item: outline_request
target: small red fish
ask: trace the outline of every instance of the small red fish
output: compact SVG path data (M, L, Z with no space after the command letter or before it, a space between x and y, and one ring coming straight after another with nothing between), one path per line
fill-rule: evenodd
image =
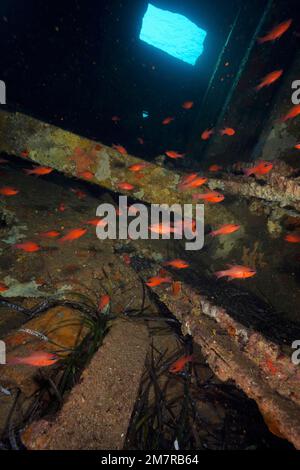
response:
M265 361L265 363L267 367L272 375L275 375L278 371L277 367L276 367L271 359L267 358Z
M169 261L164 263L165 266L169 266L178 269L184 269L189 267L189 263L181 259L175 259L171 261Z
M91 180L94 176L95 175L91 172L89 171L85 171L80 173L79 172L78 177L79 177L83 178L87 180Z
M52 171L53 173L53 169L49 167L41 166L42 167L37 167L33 169L28 170L28 169L25 170L25 174L26 173L29 175L43 176L51 173Z
M59 207L58 206L58 210L61 212L64 212L66 208L65 209L65 204L63 203L61 203Z
M299 234L295 233L293 234L288 234L284 237L285 241L287 241L291 243L300 243L300 232Z
M239 230L240 229L240 225L232 224L226 224L216 230L211 232L210 235L214 237L220 235L225 235L233 233Z
M121 182L117 184L118 188L119 188L123 190L130 191L134 189L134 186L131 184L127 182Z
M300 150L300 143L297 143L294 147L295 149Z
M206 129L206 130L202 132L201 137L201 139L205 141L209 139L213 134L214 133L214 129Z
M279 79L282 75L283 74L283 70L277 70L268 74L263 78L261 82L256 88L257 92L258 91L267 86L269 86Z
M60 243L63 243L67 241L72 241L78 239L84 235L87 231L87 229L79 228L78 229L74 229L70 230L67 234L60 239L59 240Z
M144 162L140 163L134 164L129 167L129 171L134 172L138 172L149 166L150 164L146 162Z
M191 355L185 355L180 358L171 365L169 369L169 372L173 373L177 373L182 371L187 363L192 361L193 360L193 356Z
M185 154L184 153L180 153L176 151L168 150L170 151L166 151L165 154L170 158L175 159L184 158Z
M239 279L244 279L252 277L256 274L255 270L249 267L240 265L234 265L229 268L229 269L221 271L215 272L215 275L218 279L222 277L228 277L228 280Z
M188 110L192 108L194 106L194 102L192 101L187 101L182 104L182 108Z
M120 121L121 120L119 116L114 116L110 119L115 123L116 123Z
M181 282L179 281L174 281L172 284L172 293L175 297L176 296L181 292Z
M137 139L140 144L140 145L144 145L144 139L139 137Z
M30 157L29 156L29 151L27 150L23 150L22 152L21 150L20 156L24 158Z
M156 223L158 224L152 224L149 228L151 232L161 234L159 235L174 233L174 228L171 227L167 224L165 225L161 223Z
M34 242L29 241L27 242L20 243L13 245L14 248L22 250L29 253L36 252L40 250L41 248L38 244Z
M60 232L53 230L54 231L42 232L39 234L41 237L48 238L55 238L59 236L60 234Z
M225 128L220 131L220 135L225 136L223 135L231 136L235 135L236 131L232 128L227 127Z
M288 112L288 113L281 119L283 123L284 122L290 119L292 119L296 117L300 114L300 104L297 105L293 106Z
M81 200L85 198L88 195L85 192L79 189L77 189L71 188L71 191L75 193L78 198L79 199Z
M6 160L7 159L2 158L0 158L0 164L5 164L9 162Z
M8 290L9 288L8 286L1 282L0 283L0 292L4 292Z
M258 43L260 44L271 41L274 41L278 39L289 29L291 25L293 20L289 18L289 20L283 22L276 26L269 32L264 36L260 38L257 39Z
M183 176L179 184L179 186L184 186L192 181L196 178L197 178L198 174L197 173L193 173L188 175Z
M99 218L95 218L93 219L92 219L86 222L86 224L94 226L105 226L109 223L107 221Z
M174 121L175 118L173 117L169 117L165 118L162 122L163 125L167 125L171 123L173 121Z
M248 176L253 175L251 174L258 175L264 175L268 173L272 170L273 166L274 165L270 162L266 161L260 161L257 165L251 168L248 168L243 170L245 175Z
M101 312L106 311L110 303L110 296L106 294L101 297L99 302L98 305L98 310Z
M214 164L210 166L208 170L211 172L217 172L222 170L222 166L215 164Z
M185 185L185 188L197 188L201 186L207 182L208 180L208 178L204 177L198 177L196 178Z
M146 283L147 286L151 287L155 287L164 283L171 283L172 281L173 280L169 277L160 277L156 276L158 277L153 277L149 278L147 282Z
M176 233L182 233L181 228L188 230L196 235L197 234L196 225L196 221L190 218L185 218L183 221L183 223L181 223L181 220L177 221L174 222L174 226L176 231Z
M19 193L19 190L16 189L12 187L7 186L5 187L0 188L0 195L9 196L13 196Z
M216 191L211 191L213 192L209 192L201 194L194 194L193 197L194 200L198 200L199 199L209 203L218 203L224 200L224 195Z
M8 365L15 365L20 364L33 366L38 367L44 367L52 365L56 363L59 359L57 355L50 353L42 351L37 351L26 357L18 357L10 358L7 362Z
M130 265L131 263L131 258L128 254L124 254L123 257L123 259L126 265Z
M117 144L119 145L113 144L112 147L117 150L120 154L125 155L127 155L127 151L125 147L121 145Z

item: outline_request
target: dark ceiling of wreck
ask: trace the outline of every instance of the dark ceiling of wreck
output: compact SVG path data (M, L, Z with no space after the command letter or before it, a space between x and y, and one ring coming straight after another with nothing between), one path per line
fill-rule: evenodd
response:
M150 160L170 148L189 153L192 158L175 164L191 167L211 154L231 163L235 154L245 152L245 159L249 159L252 150L261 132L261 126L253 125L253 121L264 122L271 111L270 104L278 89L277 83L267 94L267 108L254 101L251 113L244 113L245 106L249 107L255 81L265 75L272 66L290 66L294 53L296 36L289 34L271 53L269 49L258 52L253 41L254 36L264 25L293 14L297 2L258 0L251 1L191 0L183 2L178 0L152 0L155 6L185 15L208 32L204 51L194 67L140 41L139 33L148 2L143 0L72 2L45 2L41 0L22 2L11 0L1 2L0 10L1 60L1 78L6 81L8 108L19 110L110 145L115 142L125 145L129 152ZM234 128L243 116L243 127L234 142L206 142L200 140L202 130L225 121ZM195 107L187 113L180 107L185 100L195 101ZM171 126L161 126L161 120L168 116L176 116ZM236 106L229 119L226 113L233 102ZM122 119L117 124L112 121L114 114ZM143 111L149 112L149 118L143 119ZM144 139L145 145L141 146L138 141L139 137Z

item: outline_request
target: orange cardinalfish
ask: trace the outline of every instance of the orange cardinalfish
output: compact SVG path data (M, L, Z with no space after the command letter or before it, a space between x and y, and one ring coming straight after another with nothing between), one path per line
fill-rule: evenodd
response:
M165 266L169 266L178 269L184 269L189 267L189 263L181 259L175 259L171 261L169 261L164 263Z
M58 209L60 212L64 212L66 210L65 205L64 203L61 203L59 207L58 208Z
M8 290L9 288L8 286L1 282L0 283L0 292L4 292Z
M73 229L69 231L66 235L59 239L59 243L63 243L67 241L73 241L80 238L81 237L87 232L87 229L81 228L76 228L78 229Z
M282 76L283 72L283 70L277 70L268 74L263 78L261 82L255 89L258 91L267 86L269 86L275 82Z
M37 167L33 169L27 169L23 170L29 175L43 176L51 173L52 171L53 173L53 169L49 167L41 166L42 167Z
M300 243L300 233L298 234L299 233L296 233L292 234L288 234L284 237L285 241L287 241L291 243Z
M165 224L159 223L155 224L152 224L149 228L151 232L160 234L161 235L167 234L174 233L174 228L170 227L169 224L163 225Z
M188 175L183 176L179 184L179 186L184 186L192 181L196 178L197 178L198 174L197 173L193 173Z
M149 166L150 164L146 162L144 162L140 163L134 164L129 167L129 171L134 172L138 172Z
M292 119L296 117L300 114L300 104L297 105L293 106L288 112L288 113L281 119L283 123L284 122L290 119Z
M162 122L163 125L167 125L171 123L173 121L174 121L175 118L173 117L169 117L165 118Z
M179 281L174 281L172 284L172 293L175 297L176 296L181 292L181 282Z
M119 188L123 190L130 191L134 189L134 186L131 184L127 182L121 182L117 184L118 188Z
M234 224L224 224L223 226L218 229L211 232L210 235L214 237L220 235L225 235L233 233L239 230L240 229L240 225Z
M92 219L86 222L86 224L94 226L105 226L109 223L107 221L99 218L95 218L93 219Z
M12 187L6 186L1 188L0 189L0 195L7 196L13 196L19 193L19 190L16 189Z
M18 243L12 246L16 249L19 249L29 253L36 252L40 250L41 248L38 244L34 242L28 241L29 242L19 243Z
M174 159L184 158L185 154L184 153L180 153L176 151L168 150L170 151L166 151L165 153L169 158Z
M41 237L48 238L55 238L59 236L60 234L60 232L53 230L52 231L42 232L39 234Z
M211 191L213 192L209 192L201 194L194 194L193 197L194 200L199 200L197 199L203 200L206 202L214 204L214 203L218 203L224 200L225 199L224 195L216 191Z
M131 263L131 258L128 254L124 254L123 257L123 259L126 265L130 265Z
M245 175L248 176L253 175L251 174L258 175L263 175L268 173L272 170L273 166L274 165L270 162L266 161L260 161L257 165L251 168L248 168L243 170Z
M190 218L185 218L182 225L180 219L177 223L177 221L173 222L177 232L181 233L180 229L181 225L185 230L189 230L190 231L196 235L197 235L196 225L196 221Z
M207 182L208 180L208 178L204 177L198 177L183 186L186 188L196 188L201 186Z
M214 164L210 166L208 170L211 172L217 172L222 170L223 169L222 166L215 164Z
M289 20L283 22L276 26L269 32L264 36L260 38L257 39L258 43L260 44L271 41L274 41L278 39L289 29L291 25L293 20L289 18Z
M118 145L114 144L113 143L112 147L117 150L120 154L125 155L127 155L127 151L125 147L119 144Z
M100 298L100 300L98 306L98 310L101 312L106 311L110 303L110 296L106 294Z
M229 269L216 272L215 271L215 275L218 279L222 277L228 277L228 280L239 279L244 279L252 277L256 274L256 270L252 268L246 266L240 265L234 265L229 267Z
M150 277L146 283L147 286L151 287L155 287L164 283L171 283L172 281L173 280L169 277L160 277L156 276L158 277Z
M169 372L173 373L177 373L182 371L187 363L192 361L193 360L193 356L191 355L185 355L180 358L171 365L169 369Z
M182 108L188 110L192 108L194 106L194 102L192 101L187 101L182 104Z
M78 198L79 200L80 198L80 200L85 198L87 196L85 192L79 189L77 189L71 188L71 191L75 193Z
M81 177L87 180L91 180L94 176L95 175L91 172L87 170L87 171L82 172L78 174L78 177Z
M206 130L202 132L201 137L201 139L205 141L206 140L207 140L213 135L214 131L214 129L206 129Z
M7 364L10 365L15 365L20 364L33 366L38 367L44 367L52 365L56 363L59 359L59 357L55 354L43 351L37 351L26 357L16 357L8 359Z
M236 131L233 128L227 127L221 130L220 129L220 134L221 136L228 135L226 136L231 136L235 135Z

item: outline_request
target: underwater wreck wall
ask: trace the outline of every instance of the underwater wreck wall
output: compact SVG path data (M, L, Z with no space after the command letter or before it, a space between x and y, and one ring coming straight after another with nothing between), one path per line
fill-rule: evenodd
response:
M300 169L299 150L294 147L300 141L300 123L299 119L291 119L282 123L282 119L293 106L296 105L296 101L300 102L300 92L296 93L296 89L292 89L293 82L299 80L298 90L300 90L300 51L298 47L297 55L290 69L284 78L273 105L271 115L267 121L263 131L253 153L253 159L261 158L269 160L281 159L294 168ZM294 103L291 101L294 94Z
M300 299L300 294L297 283L298 265L291 248L284 238L287 229L283 223L290 211L288 206L298 207L299 181L282 174L279 167L262 183L244 181L243 177L235 178L233 174L229 180L210 180L211 189L217 185L225 195L225 200L220 204L206 204L205 209L205 223L207 232L225 223L232 223L240 225L241 229L231 236L229 240L218 240L206 237L204 250L193 252L193 258L199 260L199 265L211 275L215 271L222 270L229 263L244 264L258 270L254 280L247 285L256 292L263 291L265 296L271 299L275 307L290 319L299 321L297 312ZM26 152L26 159L39 164L50 166L70 176L85 179L87 171L89 175L88 182L117 193L123 194L146 203L169 204L192 203L192 191L178 192L178 184L181 175L158 165L149 164L144 170L144 176L141 180L129 170L129 166L143 161L131 155L123 155L114 149L18 113L0 112L0 149L4 154L22 156ZM134 186L130 192L119 186L124 181ZM286 292L288 284L291 294L287 299ZM274 257L274 253L282 253L281 257Z
M289 18L293 18L292 26L279 40L262 44L258 44L254 36L252 47L249 42L249 50L244 51L246 60L245 65L241 64L240 77L236 86L232 91L226 111L222 115L217 128L230 127L235 128L236 134L231 137L220 137L217 132L203 147L203 159L207 164L216 163L230 164L239 159L243 161L250 161L254 156L253 151L261 134L269 120L274 119L274 102L278 100L276 94L281 93L282 87L286 88L285 95L290 94L291 84L287 77L297 79L297 71L294 60L299 40L295 31L299 14L298 2L294 0L288 3L284 0L276 0L272 5L264 21L257 32L258 36L262 36L273 27ZM276 70L283 70L283 76L270 86L256 92L255 88L265 76Z

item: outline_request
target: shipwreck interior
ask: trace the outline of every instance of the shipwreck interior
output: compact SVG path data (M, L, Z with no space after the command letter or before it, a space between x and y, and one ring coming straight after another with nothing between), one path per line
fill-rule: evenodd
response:
M3 0L0 4L0 304L0 450L213 450L300 449L300 90L300 15L299 0L110 0L36 1ZM147 226L147 238L129 236L99 237L110 224L96 209L102 204L116 208L118 228L126 211L130 222L141 213L136 205L141 203L149 215L156 204L177 205L167 227L163 218ZM201 250L187 250L184 237L176 237L178 206L203 203L204 217L198 227L193 216L179 225L185 234L199 229L205 238ZM119 206L119 196L128 196L128 206Z

